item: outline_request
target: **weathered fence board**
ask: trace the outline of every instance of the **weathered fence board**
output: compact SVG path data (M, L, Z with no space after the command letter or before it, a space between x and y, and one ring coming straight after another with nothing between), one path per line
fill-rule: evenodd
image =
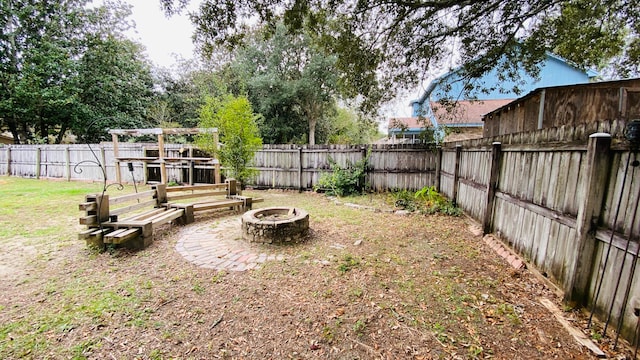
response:
M347 168L352 167L366 159L365 181L374 191L383 191L397 189L406 189L417 190L435 183L437 152L416 146L388 146L372 145L364 146L360 145L306 146L297 147L289 145L267 145L262 149L255 154L254 168L260 172L251 180L250 185L258 187L292 188L311 189L318 185L322 174L332 172L332 164L341 168Z

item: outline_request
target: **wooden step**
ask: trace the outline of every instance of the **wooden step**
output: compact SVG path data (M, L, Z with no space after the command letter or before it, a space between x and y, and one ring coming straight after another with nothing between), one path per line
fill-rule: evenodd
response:
M167 223L180 217L184 214L184 209L179 209L171 208L173 209L168 209L165 213L160 216L150 219L154 227Z
M128 230L130 229L123 228L125 229L120 229L114 230L104 235L104 240L102 240L106 243L112 243L114 238L119 234Z
M206 203L200 203L194 204L194 211L200 211L207 210L224 208L231 207L240 206L244 204L244 202L240 200L226 200L222 201Z
M132 228L128 229L122 229L125 230L115 235L110 234L106 237L111 239L113 244L120 244L135 238L139 236L141 232L140 228Z

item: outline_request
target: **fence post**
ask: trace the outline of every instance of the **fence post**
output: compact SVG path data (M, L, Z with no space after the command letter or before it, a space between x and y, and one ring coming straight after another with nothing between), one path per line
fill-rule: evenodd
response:
M439 147L437 151L436 158L435 180L435 187L438 192L441 192L441 174L442 160L443 152L442 147Z
M361 146L362 155L363 167L364 174L363 176L364 184L362 184L362 188L368 192L367 184L369 183L368 179L369 175L369 166L367 156L369 152L369 148L365 145L362 145L364 146Z
M454 206L457 206L457 196L459 184L459 176L460 164L462 149L462 145L456 145L455 152L456 153L454 173L453 184L453 190L452 199Z
M486 207L484 212L483 229L483 234L488 234L492 232L493 212L493 206L495 198L495 193L498 183L500 171L500 163L502 154L500 142L493 142L492 145L491 158L489 182L487 185L487 190Z
M71 179L71 175L70 156L70 150L68 146L65 149L65 154L66 172L66 177L67 181L70 181Z
M195 163L193 159L194 157L193 151L193 147L191 146L190 145L188 155L190 159L188 173L189 182L190 186L195 184L194 178L195 170ZM144 164L146 165L146 161Z
M304 189L303 188L303 161L303 156L302 147L298 147L298 158L299 162L298 171L298 178L299 190L301 193Z
M584 197L579 200L577 217L575 242L571 247L576 249L575 258L570 260L568 264L567 279L565 283L564 292L565 301L577 301L585 304L589 288L589 281L595 250L595 238L593 230L597 224L600 213L610 171L610 157L611 135L603 132L590 135L588 142L585 176L579 185L583 190Z
M7 176L11 176L11 146L9 145L6 150L7 154L6 156L7 162Z
M146 161L143 161L143 184L147 184L148 182L148 166ZM147 157L147 149L145 145L144 147L143 145L142 150L143 157Z
M38 147L36 149L36 166L35 175L36 179L39 179L40 177L41 165L41 149L42 148Z
M158 161L160 162L161 182L162 184L166 184L168 181L167 176L167 172L165 158L164 135L162 132L157 135L159 152Z

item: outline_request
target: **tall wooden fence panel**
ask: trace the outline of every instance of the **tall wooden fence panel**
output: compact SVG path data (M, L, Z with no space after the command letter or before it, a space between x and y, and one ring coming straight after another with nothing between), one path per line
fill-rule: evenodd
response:
M363 159L364 155L364 149L360 146L314 146L302 149L302 184L300 188L312 189L315 185L319 185L320 179L323 173L331 172L331 164L343 168L348 168L353 166Z
M265 145L262 150L257 152L254 159L254 168L260 172L249 184L258 187L308 189L312 189L319 184L320 179L323 174L332 172L332 165L342 168L348 168L366 160L365 169L365 181L373 190L382 191L397 189L417 190L436 183L437 152L420 146L376 145L324 145L308 146L286 145Z
M27 146L16 148L10 146L9 168L8 175L30 177L36 177L36 151L35 147Z
M105 150L103 146L97 146L90 148L86 145L69 145L69 158L70 178L72 180L98 180L103 178L102 171L100 165L105 166ZM110 179L114 179L113 175Z
M482 219L486 210L487 200L487 188L489 181L491 158L491 151L483 148L474 150L462 151L460 155L458 177L459 181L457 198L461 200L457 203L471 216L477 219Z
M367 175L367 180L372 190L377 191L381 191L406 189L416 191L426 186L430 186L436 184L437 162L438 152L434 150L417 147L399 147L375 145L368 148Z
M451 199L455 200L456 197L454 193L454 180L456 168L456 151L449 149L442 149L441 156L441 160L439 185L439 191L444 195Z
M453 199L472 217L489 223L489 231L498 235L515 250L564 288L568 299L575 294L582 296L579 300L589 307L595 305L596 315L620 329L623 336L633 339L637 317L633 313L640 305L640 271L637 267L640 226L639 204L640 192L640 166L634 166L634 160L640 159L621 139L621 128L618 122L583 124L577 127L552 129L488 139L459 142L443 150L441 173L441 190ZM483 197L489 200L487 183L491 159L489 142L503 140L499 155L499 171L493 197L493 205L483 210ZM604 147L600 152L590 152L587 142L589 135L599 131L612 131L614 145ZM598 156L605 161L595 161Z
M282 146L273 148L270 146L264 146L262 150L258 151L255 155L254 160L254 168L259 171L257 175L251 182L257 186L276 188L274 187L295 188L299 186L301 163L301 149L293 146Z
M596 300L596 306L601 318L607 318L611 315L616 323L620 315L624 321L623 331L629 335L634 329L634 320L638 318L633 313L635 309L640 308L640 271L636 265L638 260L640 229L639 199L640 195L640 166L633 160L640 160L640 156L637 151L619 151L614 151L610 168L602 171L609 171L610 175L602 210L595 236L597 240L592 275L593 280L590 284L590 292Z
M573 249L565 242L575 236L577 209L576 201L580 196L575 193L579 191L581 162L584 151L554 151L550 149L540 149L544 151L533 152L528 149L510 149L506 147L503 154L493 216L495 223L494 229L517 250L540 269L561 282L566 278L567 267L565 261L572 258Z

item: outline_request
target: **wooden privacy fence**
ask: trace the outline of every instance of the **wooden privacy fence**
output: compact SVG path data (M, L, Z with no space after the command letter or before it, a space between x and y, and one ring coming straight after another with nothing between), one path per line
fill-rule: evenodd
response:
M564 288L566 301L575 301L592 309L600 319L617 327L626 338L633 339L637 322L634 310L640 308L640 272L637 267L640 230L639 198L640 194L640 166L633 160L640 160L640 155L621 139L622 127L620 122L586 124L575 127L557 128L449 144L441 152L440 191L453 200L468 214L482 223L485 233L495 233L542 272L552 278Z
M118 157L114 156L114 150L113 143L103 143L91 145L82 144L66 145L14 145L0 146L0 175L5 175L36 178L54 178L70 180L93 181L100 181L104 180L101 167L105 170L106 180L116 182L118 177L116 167L117 163L122 182L160 182L162 174L160 164L135 161L142 158L158 157L158 144L138 143L120 143L118 147ZM186 183L214 183L214 165L197 163L192 162L193 152L197 150L188 145L178 144L164 144L165 156L173 160L165 164L168 180ZM129 171L127 159L131 159L133 172ZM184 161L179 160L184 157Z
M367 158L366 171L366 181L370 188L379 191L394 189L418 190L427 185L437 183L437 153L418 145L328 145L308 146L286 145L266 145L255 155L254 166L260 173L247 184L260 188L312 189L318 182L322 174L331 171L331 161L341 167L347 167ZM160 182L160 165L133 162L133 175L128 171L126 159L138 159L153 156L158 157L158 147L152 144L122 143L118 145L118 157L114 156L113 142L96 145L13 145L0 148L0 175L41 178L59 178L69 180L85 180L96 181L104 179L98 163L105 166L108 181L117 181L116 163L119 161L122 182ZM188 155L196 149L185 149L185 145L175 144L164 144L167 158L178 159L184 157L185 161L166 163L167 179L183 183L214 183L212 167L205 164L196 164L194 170L188 165Z
M418 190L427 185L436 184L437 163L438 153L419 145L377 145L317 145L313 146L283 145L264 145L262 149L255 154L254 168L260 172L249 184L261 188L272 188L311 189L318 185L321 174L331 172L332 162L344 169L366 159L365 181L372 190L379 191L384 191L392 189L401 189Z

